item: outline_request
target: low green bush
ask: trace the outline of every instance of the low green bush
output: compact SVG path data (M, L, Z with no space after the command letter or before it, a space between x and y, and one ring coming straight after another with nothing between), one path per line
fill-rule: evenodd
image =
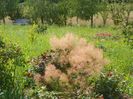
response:
M9 89L13 89L16 86L18 81L17 80L21 78L17 77L18 73L17 75L16 72L17 67L24 66L25 66L25 59L23 54L19 46L18 46L14 44L8 44L4 42L2 41L4 40L1 40L2 44L1 42L2 46L0 48L0 92L5 92L9 90Z
M44 25L39 24L36 29L37 34L38 33L42 33L40 34L46 33L47 29L47 27L48 26Z
M36 25L38 24L33 24L32 27L30 27L28 32L29 36L29 40L30 40L32 44L35 40L36 41L38 35L36 34L42 34L46 33L47 29L47 26L45 25L40 25L42 24Z
M123 30L123 35L124 33L125 40L127 43L127 44L131 45L132 49L133 47L133 22L129 23L128 25L124 26L122 30Z
M2 39L2 37L0 37L0 48L2 48L6 45L5 44Z
M18 89L20 88L18 87L10 89L4 91L0 93L0 99L26 99L24 98L29 99L31 99L29 97L25 97L25 95L24 95L22 90Z
M124 96L125 94L127 89L128 81L126 80L124 75L122 74L120 74L116 72L108 71L109 72L102 73L100 76L100 78L96 80L95 85L95 91L97 95L105 97L103 98L106 99L124 99L122 98L126 96Z

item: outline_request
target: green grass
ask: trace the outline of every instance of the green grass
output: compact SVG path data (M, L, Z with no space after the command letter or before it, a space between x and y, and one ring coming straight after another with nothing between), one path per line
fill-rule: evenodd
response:
M47 34L43 35L37 35L37 40L32 44L29 39L29 35L28 32L31 27L32 26L23 26L13 25L15 26L11 25L1 25L0 28L0 33L4 38L7 42L11 42L10 41L14 43L18 43L26 53L25 53L27 57L32 57L36 56L40 54L44 51L50 48L49 43L49 38L54 35L61 36L65 34L66 33L73 33L82 37L86 38L88 40L86 41L94 42L96 41L92 38L94 37L96 33L105 32L107 32L115 34L118 32L116 31L115 31L111 28L94 28L92 29L88 27L64 27L50 26L48 29Z

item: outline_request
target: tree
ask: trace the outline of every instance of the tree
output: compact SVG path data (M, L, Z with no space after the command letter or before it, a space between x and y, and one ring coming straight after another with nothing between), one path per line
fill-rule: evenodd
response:
M118 24L125 22L123 23L128 24L130 14L133 9L132 6L133 5L129 3L129 4L124 2L120 2L120 3L115 2L109 5L110 6L110 10L112 15L112 19L113 19L115 25L120 25Z
M125 4L125 17L126 25L128 25L129 21L129 17L131 12L133 9L132 4Z
M17 10L18 0L0 0L0 19L3 19L3 23L5 23L5 18L6 16L10 16L12 19L14 17L17 11L16 8Z
M27 0L26 5L28 6L26 7L25 8L26 15L29 15L27 16L31 18L35 21L38 22L40 19L42 24L45 22L46 22L50 24L62 24L66 25L67 16L68 16L69 7L68 6L69 4L70 3L65 0Z
M119 25L120 23L124 21L123 14L124 16L124 5L120 3L121 4L117 3L112 3L111 5L110 3L110 7L109 5L112 16L112 19L115 25Z
M76 11L78 16L82 19L89 20L91 20L91 27L93 27L93 16L98 12L98 8L99 0L76 0L78 1L78 5L76 6L78 6L77 11Z
M8 1L6 9L7 13L7 16L10 16L13 20L16 16L18 5L18 0L8 0L7 3Z
M52 24L65 25L67 24L67 18L69 15L69 0L68 1L64 0L56 0L56 3L55 1L51 1L50 3L50 7L51 6L49 10L50 14L50 16L49 17L52 22Z
M78 20L80 15L78 14L80 14L78 9L79 5L79 4L78 0L69 0L69 6L70 4L69 9L69 17L75 17L76 15L77 19L77 23L78 25Z
M67 24L66 20L67 22L67 18L69 15L69 9L70 11L69 6L69 0L68 1L64 0L60 1L58 4L58 8L57 12L59 13L59 18L63 19L61 20L63 25L66 25Z
M109 11L108 4L107 0L104 0L100 3L99 8L99 12L103 20L103 26L107 25L106 24L107 18L108 20Z
M47 3L47 0L28 0L25 2L24 11L24 16L28 17L29 18L33 20L31 21L35 21L37 24L38 19L41 19L41 22L44 23L44 16L48 14L46 14L47 12L46 8L47 10L47 5L46 7Z
M78 23L78 19L80 18L86 20L90 20L91 18L91 26L93 26L93 16L97 13L99 8L98 7L98 6L101 1L102 0L71 0L70 3L70 14L72 17L75 16L77 17L77 25Z
M5 16L7 15L6 12L6 7L7 5L6 0L0 0L0 19L3 19L3 23L5 23Z

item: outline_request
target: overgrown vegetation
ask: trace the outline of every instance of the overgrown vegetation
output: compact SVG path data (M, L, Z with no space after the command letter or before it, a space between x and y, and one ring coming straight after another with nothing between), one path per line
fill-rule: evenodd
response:
M133 22L131 23L130 23L125 26L123 26L123 33L125 37L125 41L130 45L131 45L132 48L133 46Z
M19 92L21 89L20 85L22 84L18 84L22 82L21 79L23 79L18 77L21 75L17 76L19 74L15 74L17 73L17 68L20 66L25 66L25 59L22 53L20 48L19 47L19 46L12 44L6 44L1 38L0 41L0 46L1 44L0 49L0 71L1 69L0 76L0 96L2 99L6 99L13 96L14 98L19 97L23 93L19 93ZM17 91L15 90L19 90L18 93L16 93ZM15 89L18 88L20 89Z
M133 97L133 36L133 31L132 16L133 4L132 0L64 0L0 0L0 22L5 23L0 25L0 99L132 99ZM10 26L7 21L12 24ZM90 24L90 27L87 25Z
M7 33L1 33L2 37L6 37L7 38L1 41L1 47L8 46L8 44L4 42L12 42L16 43L16 39L22 50L27 61L31 61L30 63L34 63L33 68L29 67L29 62L26 63L26 67L22 67L15 65L8 65L16 68L16 72L17 76L20 75L21 80L15 80L15 88L12 90L18 90L18 96L28 96L36 98L38 97L42 98L47 97L75 97L79 98L84 97L93 97L97 98L102 96L103 94L105 98L104 92L105 91L108 90L107 87L102 86L101 82L106 84L106 81L102 79L98 76L102 70L103 66L102 59L103 55L108 60L105 69L113 71L116 69L117 71L114 76L118 81L117 85L119 82L116 75L120 73L124 73L124 78L121 79L126 81L125 86L126 90L121 92L120 91L120 96L124 97L125 96L129 97L133 94L132 90L132 59L133 59L132 55L133 51L123 40L123 35L119 39L115 39L116 33L120 32L116 30L112 30L112 28L93 28L93 29L86 27L65 27L49 26L46 34L39 34L34 30L32 25L27 28L27 26L5 26L6 30L13 31L11 34L5 30L3 31ZM86 65L88 66L86 68L82 68L81 72L77 70L73 69L78 64L84 65L85 64L91 64L87 62L94 58L97 60L91 61L92 65ZM86 40L94 43L93 45L88 43L83 39L78 38L73 36L74 33L69 34L64 37L62 37L67 31L71 31L78 35L82 37L86 38ZM29 28L33 34L37 37L32 44L31 42L29 37L30 33L29 32ZM95 83L99 82L104 91L98 89L95 94ZM15 97L17 93L13 91L13 94L10 94L5 90L3 95L8 94ZM102 52L94 46L95 45L104 50L103 54L100 54ZM50 40L53 34L60 37L55 37ZM90 68L93 67L93 63L94 64L99 67L95 68ZM14 52L12 49L11 53L17 55L19 58L19 54L12 53ZM17 34L21 31L24 35ZM17 85L17 81L23 81ZM49 45L49 41L51 41L52 46ZM121 90L121 87L118 86L117 89ZM58 31L58 33L51 33L55 31ZM2 30L3 26L0 26L1 30ZM99 36L99 35L103 37L94 37ZM104 32L108 30L108 33ZM94 57L90 57L91 54ZM99 66L102 66L101 70ZM25 69L29 69L26 72ZM84 71L90 71L87 73ZM107 82L107 86L110 86ZM16 50L16 47L13 49ZM89 33L86 31L90 31ZM97 56L99 55L99 59ZM38 56L38 58L34 58ZM70 73L74 73L73 75ZM110 37L105 37L108 36ZM94 69L94 74L93 72ZM17 79L19 78L14 78ZM108 78L107 81L108 83ZM112 84L114 83L109 83Z
M128 81L124 78L125 76L116 72L117 71L111 72L113 71L108 71L107 73L103 73L101 74L99 79L96 81L95 86L95 92L101 96L102 96L106 99L112 99L112 98L116 99L121 98L121 99L125 98L129 98L127 94L126 96L126 92L128 89L127 90L128 86L127 88Z

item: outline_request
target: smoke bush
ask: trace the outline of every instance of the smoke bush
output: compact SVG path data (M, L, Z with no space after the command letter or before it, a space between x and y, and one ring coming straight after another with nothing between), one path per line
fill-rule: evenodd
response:
M92 74L94 72L98 72L96 73L100 72L101 69L104 65L106 63L104 57L103 59L103 54L102 50L99 49L94 47L93 45L87 43L85 39L81 38L79 38L75 36L72 34L66 34L64 37L60 38L54 37L50 40L51 42L52 50L57 51L55 50L60 50L60 57L58 57L61 64L70 64L70 68L67 68L67 73L69 73L72 69L77 72L79 70L84 69L88 69L85 71L89 74Z
M96 47L92 45L87 43L85 39L77 37L72 34L66 34L65 36L61 38L55 37L51 38L50 41L51 46L51 50L46 52L36 59L35 58L32 62L33 65L34 63L34 67L37 72L37 73L34 74L36 75L40 74L40 78L34 80L38 80L36 82L40 81L44 81L44 83L50 85L53 81L57 80L60 86L66 90L70 90L81 89L83 91L87 89L88 87L87 81L87 77L90 77L91 75L98 74L106 63L106 60L104 59L102 50L97 48Z

